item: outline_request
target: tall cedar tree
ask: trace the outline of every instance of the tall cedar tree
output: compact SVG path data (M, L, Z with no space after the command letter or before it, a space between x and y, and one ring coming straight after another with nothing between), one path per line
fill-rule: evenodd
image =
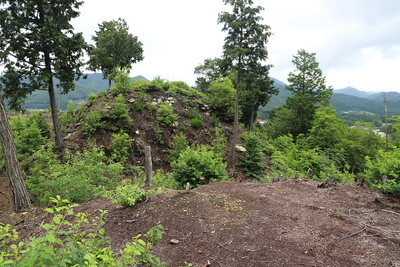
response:
M260 66L260 61L266 60L268 55L266 45L268 38L271 34L269 26L259 23L263 19L259 14L264 8L260 6L253 7L253 0L222 0L227 5L231 5L233 9L232 13L226 12L220 12L218 22L223 24L223 31L227 32L223 49L223 57L226 68L234 70L237 74L236 85L236 95L234 125L234 131L231 149L231 155L229 164L232 169L235 169L236 146L238 135L239 105L239 97L243 85L242 77L244 81L252 77L247 74L255 73Z
M131 65L144 59L143 54L142 44L137 37L129 33L129 28L125 20L119 18L118 20L114 20L107 22L105 21L99 24L99 31L96 31L96 35L91 38L95 41L95 45L90 45L88 50L90 58L88 63L89 65L89 70L95 71L99 70L103 72L104 78L109 80L109 87L111 87L111 80L113 79L111 76L116 68L130 70L132 66Z
M13 198L13 205L15 211L19 211L30 207L31 204L28 192L26 187L17 155L16 149L13 136L11 130L8 120L0 87L0 140L2 147L4 155L6 169L8 177L10 182Z
M74 33L70 20L79 16L78 8L84 2L75 0L0 0L0 14L2 38L0 42L0 57L5 65L5 73L1 80L5 84L4 96L10 100L10 108L15 109L20 109L27 95L36 90L47 90L49 94L52 117L57 146L63 148L63 144L56 104L55 89L53 78L57 78L60 82L58 86L62 88L62 94L74 89L74 79L78 79L82 76L81 68L83 64L81 60L85 43L82 33Z
M325 83L325 76L323 76L322 71L319 67L319 64L316 60L316 53L309 53L302 49L294 57L292 61L296 68L295 72L290 72L288 79L289 85L285 88L291 92L292 92L292 96L287 99L285 105L293 114L294 121L290 122L293 128L291 132L295 137L301 134L307 134L311 128L318 102L319 104L328 104L333 91L332 87L327 87Z

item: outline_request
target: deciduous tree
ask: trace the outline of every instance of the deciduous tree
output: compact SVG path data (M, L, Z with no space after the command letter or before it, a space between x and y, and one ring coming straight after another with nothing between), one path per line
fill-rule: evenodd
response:
M95 71L100 70L103 74L109 81L109 87L111 87L111 83L113 71L117 68L121 70L124 69L130 70L132 66L131 65L144 59L143 52L142 43L138 41L138 37L134 36L129 32L129 28L126 21L120 18L118 20L106 21L99 24L99 31L96 31L96 35L91 38L95 43L95 45L90 45L88 50L90 58L89 62L88 62L90 70Z
M4 84L4 96L10 100L10 108L19 109L27 95L38 89L48 91L56 141L57 146L62 148L63 144L56 104L55 89L53 78L59 78L59 85L64 93L74 89L74 79L79 79L82 74L81 69L83 65L81 58L85 44L84 39L81 33L74 33L70 20L79 16L78 8L84 2L75 0L66 0L62 1L56 0L0 0L0 28L2 35L0 42L0 59L5 63L5 73L1 80Z

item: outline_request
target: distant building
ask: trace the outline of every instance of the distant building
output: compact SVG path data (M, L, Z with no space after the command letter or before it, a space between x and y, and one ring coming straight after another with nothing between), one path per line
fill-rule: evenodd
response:
M265 120L257 119L256 122L262 125L268 122L268 120Z

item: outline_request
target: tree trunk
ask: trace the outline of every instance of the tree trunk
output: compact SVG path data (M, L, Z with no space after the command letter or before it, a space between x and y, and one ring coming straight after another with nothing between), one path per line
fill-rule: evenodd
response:
M239 58L238 66L238 72L236 90L235 108L234 121L234 129L231 147L231 155L230 162L229 164L231 169L235 170L236 147L238 136L238 129L239 109L239 94L241 79L241 68L240 70L241 62L241 58Z
M28 192L26 188L22 173L17 156L16 149L13 137L8 120L2 96L0 91L0 139L4 155L6 169L10 183L13 197L14 210L19 211L31 207L31 204Z
M251 114L249 124L249 131L252 132L253 132L254 116L255 112L255 108L253 105L251 112Z
M57 147L62 148L64 147L61 131L60 122L59 122L57 106L56 102L56 98L54 88L54 84L52 78L51 78L49 82L49 87L48 91L49 93L51 112L52 116L53 125L55 136L55 143Z
M46 53L45 58L45 63L46 69L50 77L48 83L48 89L50 104L53 126L55 137L55 143L57 147L62 148L64 147L61 131L60 122L59 122L56 98L53 79L51 74L52 72L51 62L50 55Z

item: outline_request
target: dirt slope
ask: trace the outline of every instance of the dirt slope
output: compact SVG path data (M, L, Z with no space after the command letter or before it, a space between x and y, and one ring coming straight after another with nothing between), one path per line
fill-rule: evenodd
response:
M166 193L160 196L155 195L133 207L125 208L113 204L107 199L99 199L83 203L76 210L96 214L99 209L109 210L105 223L106 235L111 238L113 249L117 251L139 233L144 234L159 221L167 230L163 241L153 249L153 253L171 266L183 266L185 261L196 266L237 267L244 266L400 266L400 201L381 194L377 198L376 191L353 185L339 185L326 188L317 188L318 182L311 180L287 180L281 182L266 184L230 182L220 182L202 186L189 192L165 189ZM22 238L40 234L40 223L47 217L37 209L32 211L19 214L4 212L0 215L0 222L13 224L20 232ZM179 244L169 243L173 239L180 240Z

